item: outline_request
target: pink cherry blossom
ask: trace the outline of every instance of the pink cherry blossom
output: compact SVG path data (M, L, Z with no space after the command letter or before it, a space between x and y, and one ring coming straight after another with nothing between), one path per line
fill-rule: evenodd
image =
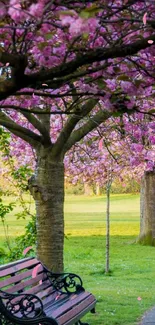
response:
M29 9L30 14L35 17L41 17L43 13L44 6L43 3L35 3L37 4L32 4Z

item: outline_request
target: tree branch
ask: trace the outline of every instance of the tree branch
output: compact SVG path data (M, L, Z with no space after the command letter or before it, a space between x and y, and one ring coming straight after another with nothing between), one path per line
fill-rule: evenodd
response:
M58 138L53 148L53 153L55 156L59 155L62 151L64 146L68 140L72 132L76 125L81 119L89 114L98 102L98 99L90 99L80 108L79 108L77 103L76 108L75 107L74 111L76 115L71 116L67 121Z
M20 91L22 92L17 92L16 91L15 96L22 96L24 95L29 96L36 95L34 96L48 97L53 99L58 98L68 97L85 96L92 96L96 95L97 96L101 96L101 97L105 95L106 94L102 91L100 91L94 94L94 92L89 91L77 92L77 94L74 94L70 91L60 94L51 94L46 92L42 92L26 91ZM91 71L90 74L92 71L91 69Z
M77 55L75 59L71 61L50 69L45 69L45 71L41 70L31 75L24 75L20 79L20 83L18 78L4 81L0 83L0 100L4 99L13 94L17 91L23 88L28 87L34 88L38 87L42 88L42 82L50 83L50 88L55 89L62 86L66 82L61 78L64 77L68 80L67 76L69 75L69 80L74 79L74 74L77 70L79 68L85 65L91 64L93 63L115 58L122 57L130 56L135 54L141 50L148 48L153 45L148 43L148 40L152 39L155 43L155 34L148 37L130 44L124 44L118 45L114 47L108 48L99 48L92 50L90 50L85 53ZM0 62L4 62L4 52L0 57ZM10 53L10 59L5 61L11 62L12 56ZM22 72L23 74L24 64L20 66L22 67ZM86 69L86 76L88 72Z
M15 135L19 136L20 138L24 140L30 144L34 147L37 147L39 143L43 142L42 141L42 138L38 135L31 131L21 126L16 123L4 113L2 112L0 112L0 125L4 126L5 127Z
M91 131L94 129L113 115L113 112L103 111L99 111L98 113L91 118L90 118L88 122L86 123L81 127L73 132L67 142L64 147L64 151L62 152L66 153L69 149L70 150L73 145L77 142L78 142L86 135Z
M76 59L66 63L54 68L48 70L42 71L35 73L30 76L28 76L29 80L30 82L30 79L33 85L38 79L38 82L47 80L51 80L54 78L60 78L64 76L68 76L70 74L75 72L79 67L101 61L119 57L124 57L132 55L143 49L145 49L151 46L148 42L149 41L151 37L151 40L155 41L155 34L152 34L150 38L150 36L144 39L140 40L137 41L131 44L123 45L123 44L113 47L104 49L102 48L98 48L93 50L89 50L86 54L77 55ZM56 79L55 79L55 83L56 83L60 80ZM73 74L70 78L70 79L74 77ZM88 73L87 71L86 74Z
M33 109L26 109L25 107L14 105L0 105L0 109L2 108L8 110L12 109L18 111L22 113L35 114L39 116L40 115L74 115L72 114L76 115L73 111L65 110L67 111L62 111L58 110L54 111L47 111L35 108Z
M49 142L51 145L50 137L49 133L43 123L40 123L42 122L38 120L40 119L38 119L33 115L32 115L31 111L29 112L25 112L21 110L20 111L20 112L34 127L41 133L43 137L45 142Z

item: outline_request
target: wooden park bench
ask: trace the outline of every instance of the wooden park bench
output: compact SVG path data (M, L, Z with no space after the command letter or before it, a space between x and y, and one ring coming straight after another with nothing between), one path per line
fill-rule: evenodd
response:
M79 324L87 325L87 323L82 323L80 319L90 310L93 314L95 311L96 298L92 294L84 290L81 279L78 275L70 273L57 274L51 272L35 258L31 257L32 258L26 258L0 267L0 325L81 325Z

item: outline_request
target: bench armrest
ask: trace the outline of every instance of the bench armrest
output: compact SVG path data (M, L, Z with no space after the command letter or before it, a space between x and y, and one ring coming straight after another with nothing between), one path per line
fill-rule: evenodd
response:
M50 281L52 286L58 291L61 293L68 293L66 294L73 293L77 293L81 291L84 291L82 279L77 274L71 273L54 273L50 271L44 266L44 269Z
M58 325L56 321L54 319L46 317L46 316L43 310L43 305L41 300L36 295L32 294L21 293L17 294L10 294L1 290L0 291L0 314L4 319L9 320L13 323L16 324L26 324L33 325L35 320L35 324L50 325Z

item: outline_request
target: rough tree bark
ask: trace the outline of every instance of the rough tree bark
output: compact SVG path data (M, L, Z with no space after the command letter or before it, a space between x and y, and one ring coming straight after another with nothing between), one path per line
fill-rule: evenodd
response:
M54 272L63 272L63 255L64 233L64 219L63 215L64 193L64 166L62 161L55 161L52 156L48 149L43 149L36 152L38 157L36 172L29 182L29 188L32 195L35 201L36 206L37 228L37 256L39 260L43 261L44 264Z
M140 211L140 232L138 240L138 242L143 244L146 245L150 245L155 246L155 171L151 171L153 172L145 172L145 173L142 180L141 187Z

